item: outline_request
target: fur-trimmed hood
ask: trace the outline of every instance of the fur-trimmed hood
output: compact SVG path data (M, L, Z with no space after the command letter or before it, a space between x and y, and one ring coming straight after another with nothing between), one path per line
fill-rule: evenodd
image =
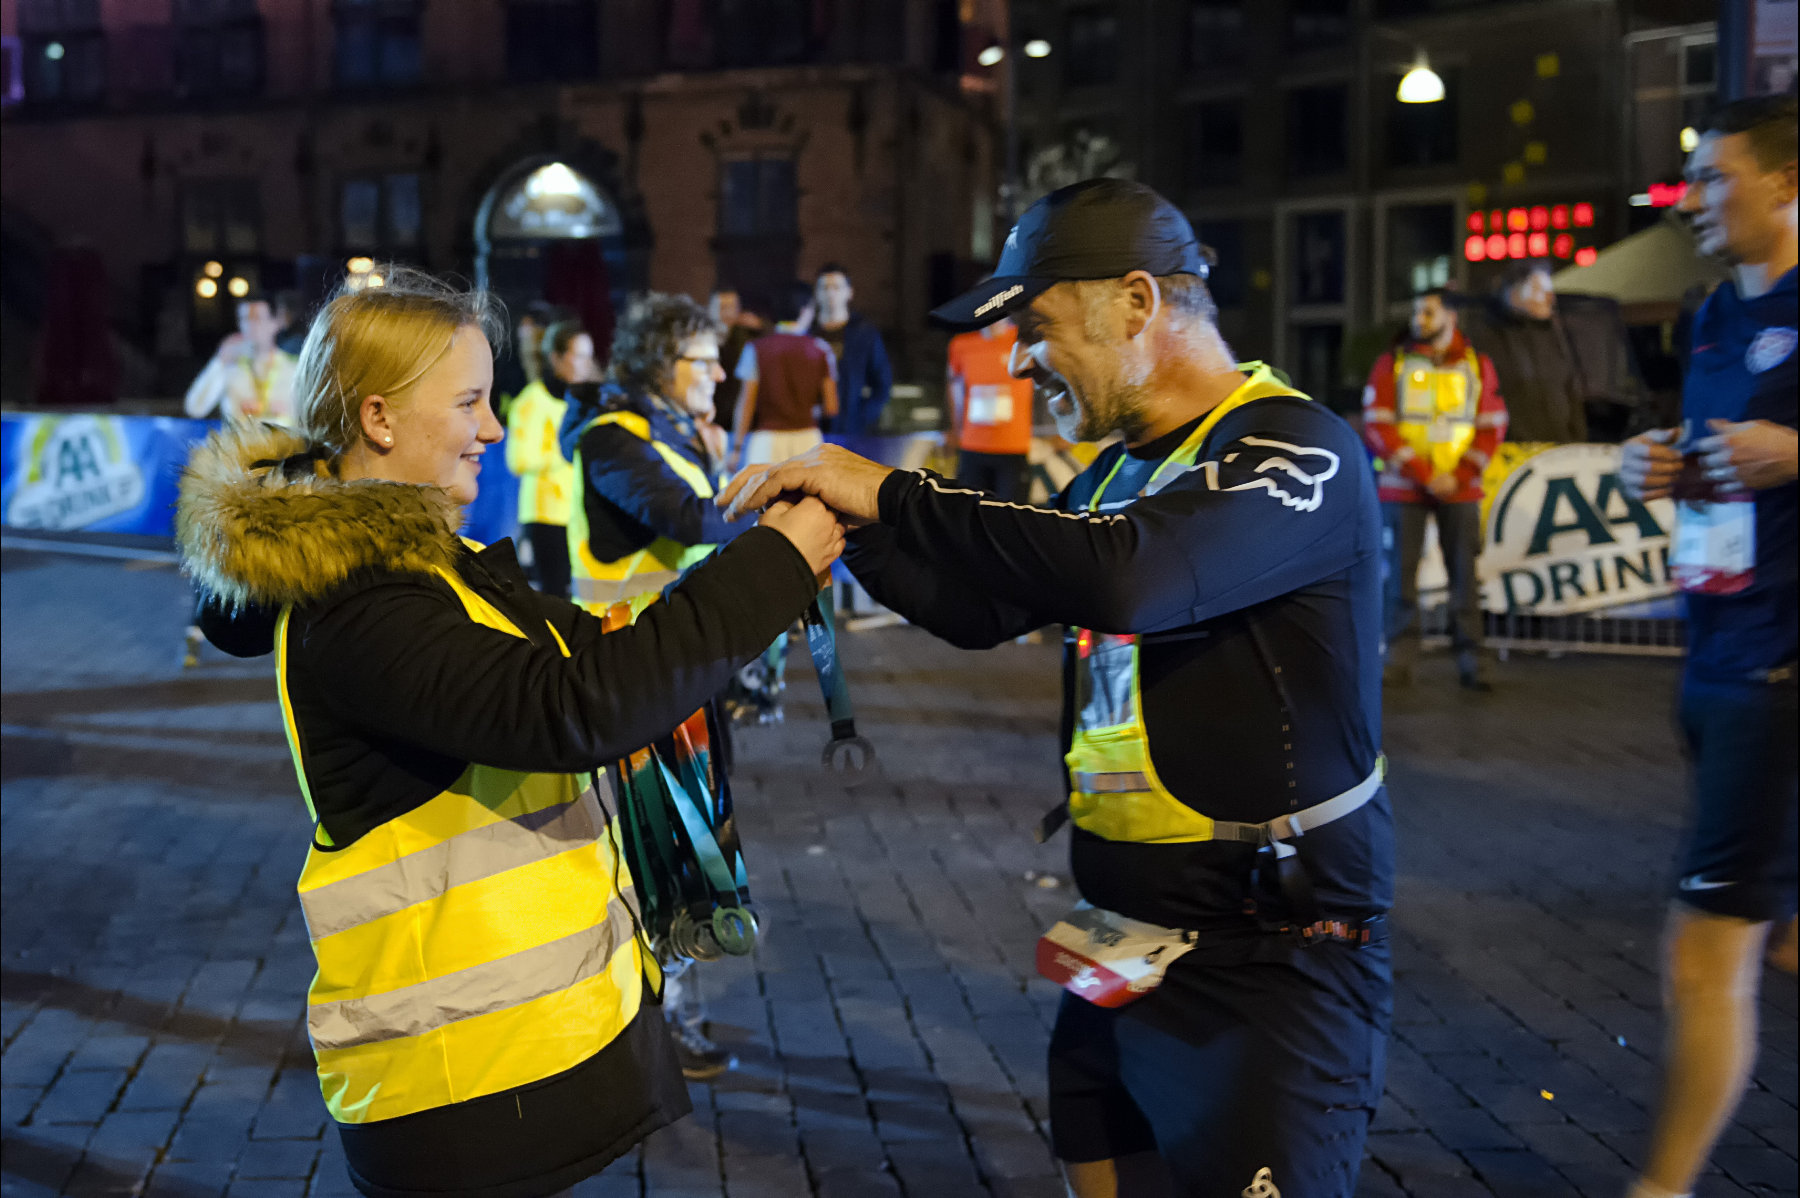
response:
M203 590L235 610L251 605L274 608L318 600L355 574L368 572L430 574L435 567L450 568L458 555L461 510L440 488L375 480L342 481L334 477L301 435L271 424L247 424L219 430L193 451L181 482L175 536L185 571Z

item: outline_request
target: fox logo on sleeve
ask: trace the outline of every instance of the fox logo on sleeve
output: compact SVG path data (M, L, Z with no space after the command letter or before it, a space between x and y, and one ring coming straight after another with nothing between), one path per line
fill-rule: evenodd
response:
M1320 447L1301 446L1261 437L1246 436L1233 443L1234 448L1219 460L1201 463L1209 489L1224 492L1262 490L1286 506L1302 512L1317 511L1323 504L1324 484L1337 475L1342 461L1337 453ZM1235 446L1251 447L1248 452Z

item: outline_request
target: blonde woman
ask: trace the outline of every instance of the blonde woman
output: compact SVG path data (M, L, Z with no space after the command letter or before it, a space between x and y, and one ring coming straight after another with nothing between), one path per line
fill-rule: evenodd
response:
M316 825L298 885L318 968L307 1017L325 1101L338 1125L354 1183L366 1194L515 1198L554 1193L590 1175L690 1107L654 997L658 983L608 825L611 800L601 766L672 730L800 613L842 545L842 526L817 501L778 506L627 628L602 636L600 620L528 588L508 542L481 549L456 537L462 507L474 500L486 453L504 436L490 408L493 313L486 300L401 269L383 269L389 285L337 297L316 318L301 355L296 390L300 433L263 425L222 431L195 455L183 484L177 529L188 569L211 599L206 624L216 644L240 655L274 649L283 711L302 791Z

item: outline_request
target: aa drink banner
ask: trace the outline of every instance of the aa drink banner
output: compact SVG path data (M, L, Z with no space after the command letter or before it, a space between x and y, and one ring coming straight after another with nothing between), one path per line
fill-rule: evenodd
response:
M1477 566L1485 610L1496 613L1549 616L1583 614L1673 616L1680 614L1668 570L1675 505L1668 499L1641 502L1626 495L1617 475L1622 450L1618 445L1504 443L1483 475L1485 548ZM1426 605L1440 601L1447 580L1434 535L1421 561L1419 584Z
M0 522L11 528L172 536L178 483L192 446L219 427L216 421L137 415L0 413ZM517 534L517 480L506 470L503 453L496 451L485 459L479 499L470 509L464 532L484 544Z

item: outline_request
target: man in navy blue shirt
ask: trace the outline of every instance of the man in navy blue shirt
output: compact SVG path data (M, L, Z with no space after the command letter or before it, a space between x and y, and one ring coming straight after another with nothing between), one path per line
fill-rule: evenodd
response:
M965 648L988 648L1045 625L1066 625L1063 730L1066 799L1045 823L1071 822L1070 867L1084 904L1062 924L1102 956L1120 932L1144 938L1115 965L1166 965L1161 984L1100 994L1111 968L1068 968L1053 939L1039 945L1039 970L1065 985L1048 1061L1052 1141L1077 1196L1140 1194L1144 1178L1171 1175L1186 1198L1286 1193L1294 1198L1350 1198L1382 1078L1392 978L1381 927L1393 897L1393 826L1380 766L1380 514L1367 457L1351 427L1260 363L1238 363L1218 331L1201 248L1182 213L1141 183L1100 178L1058 190L1032 206L1010 233L994 277L933 315L962 330L1012 317L1019 330L1009 369L1037 389L1068 440L1120 438L1046 507L1012 503L921 471L893 471L831 445L736 479L720 500L751 508L786 490L808 491L861 525L845 562L874 597L928 631Z
M1771 958L1793 970L1796 881L1796 766L1797 546L1797 406L1796 106L1793 97L1763 97L1729 103L1716 114L1688 162L1682 210L1692 216L1701 250L1731 263L1734 276L1715 291L1697 316L1680 428L1648 432L1626 444L1620 477L1640 498L1675 497L1680 507L1671 571L1687 594L1689 650L1679 712L1693 765L1695 801L1666 938L1667 1061L1651 1149L1630 1198L1680 1198L1688 1194L1744 1091L1755 1057L1761 956L1773 929L1784 939Z

